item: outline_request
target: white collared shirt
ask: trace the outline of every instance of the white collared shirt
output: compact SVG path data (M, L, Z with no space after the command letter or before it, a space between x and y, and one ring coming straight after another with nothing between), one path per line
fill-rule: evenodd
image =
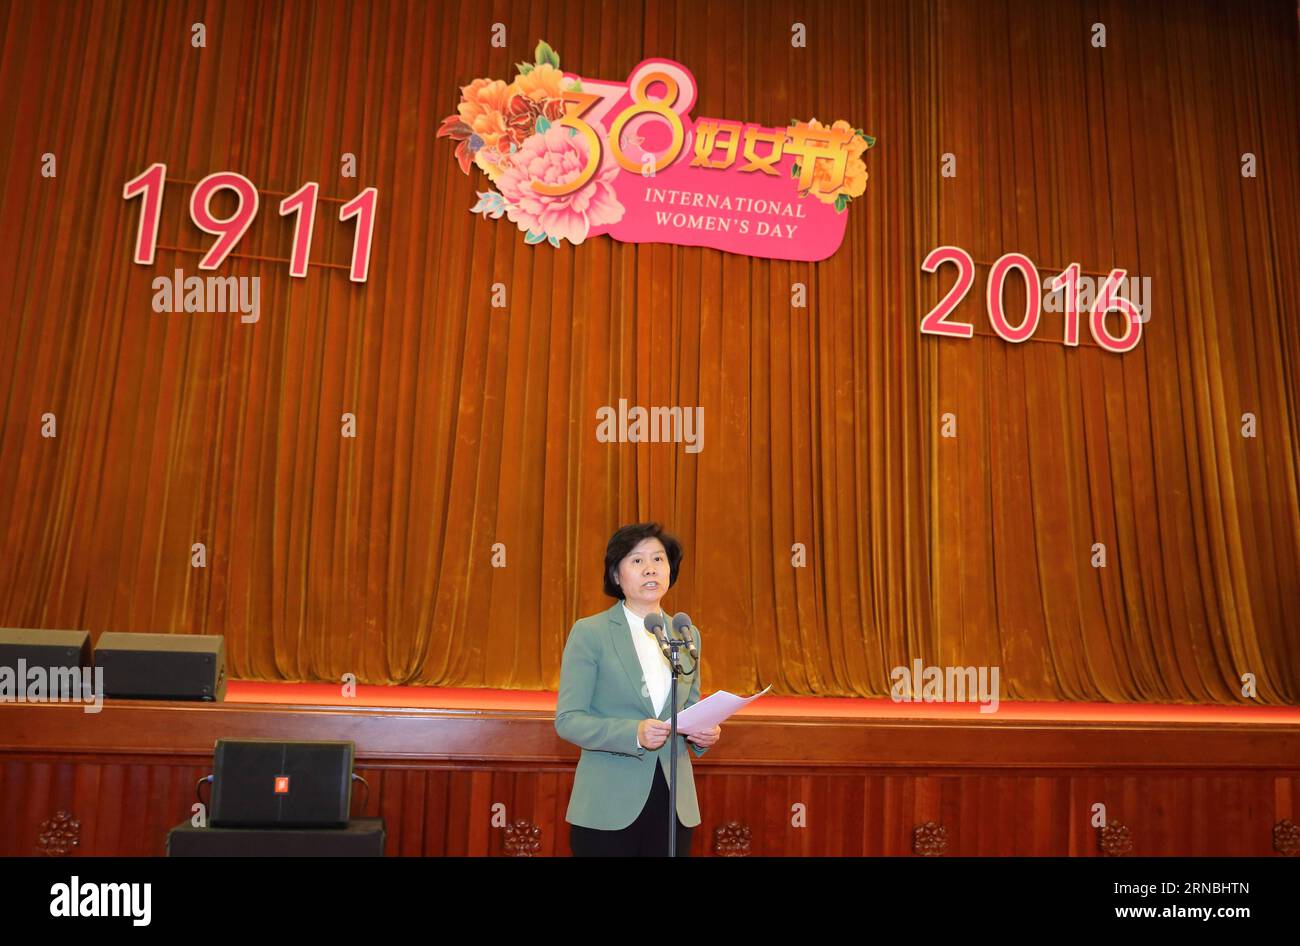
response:
M666 702L671 684L671 670L667 659L663 654L654 635L644 628L644 619L631 612L624 601L625 616L642 669L649 696L655 710L656 718L660 715Z

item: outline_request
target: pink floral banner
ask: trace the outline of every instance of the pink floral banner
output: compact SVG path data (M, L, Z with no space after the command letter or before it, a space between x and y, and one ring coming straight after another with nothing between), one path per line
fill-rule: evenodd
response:
M863 156L876 140L842 120L826 126L814 120L773 128L722 119L690 117L698 93L694 77L683 65L667 59L646 59L620 84L561 72L556 51L541 41L533 63L520 63L513 82L480 78L463 87L457 113L445 119L437 134L457 141L456 156L466 175L475 167L491 182L471 210L489 218L515 222L529 244L581 244L591 236L606 235L623 242L657 242L706 247L763 258L815 261L832 256L843 240L849 203L864 193L868 174Z

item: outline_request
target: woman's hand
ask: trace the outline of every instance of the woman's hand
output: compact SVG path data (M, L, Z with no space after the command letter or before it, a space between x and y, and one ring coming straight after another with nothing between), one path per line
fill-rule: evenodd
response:
M651 750L660 748L666 741L671 731L670 723L650 718L646 718L639 723L637 734L637 740L643 748Z
M710 729L686 736L687 740L702 748L706 748L710 747L716 743L720 737L720 726L715 726Z

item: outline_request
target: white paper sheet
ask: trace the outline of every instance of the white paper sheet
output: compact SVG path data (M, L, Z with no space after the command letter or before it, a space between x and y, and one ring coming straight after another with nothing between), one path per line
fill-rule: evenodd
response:
M727 691L718 691L700 701L678 714L678 732L687 735L710 729L728 718L737 711L765 694L772 688L769 684L763 691L747 698L740 697Z

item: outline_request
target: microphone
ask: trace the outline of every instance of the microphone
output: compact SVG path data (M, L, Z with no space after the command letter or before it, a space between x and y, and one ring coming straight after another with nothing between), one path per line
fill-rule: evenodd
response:
M663 655L671 660L671 650L667 642L664 631L664 623L661 615L657 611L646 615L644 619L645 630L652 632L658 642Z
M686 642L692 657L698 659L698 654L693 634L690 630L693 626L691 620L687 614L680 612L674 616L672 623L674 632L678 637Z

